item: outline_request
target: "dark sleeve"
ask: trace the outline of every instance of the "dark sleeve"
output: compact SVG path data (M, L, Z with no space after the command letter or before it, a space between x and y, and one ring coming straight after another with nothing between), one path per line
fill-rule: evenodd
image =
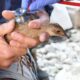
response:
M48 6L45 6L45 10L48 14L50 16L53 9L54 8L50 5L46 5Z
M51 5L47 5L46 7L45 5L45 9L46 11L49 15L50 16L53 9L54 9ZM63 0L56 0L58 3L62 1Z
M16 10L16 9L21 7L21 0L11 0L11 6L10 10Z

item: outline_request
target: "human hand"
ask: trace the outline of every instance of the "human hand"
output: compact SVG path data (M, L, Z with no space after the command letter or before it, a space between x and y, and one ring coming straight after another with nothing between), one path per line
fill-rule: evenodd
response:
M20 49L20 48L17 48L17 50L16 50L17 52L14 51L14 49L10 45L6 43L5 39L4 39L4 35L12 31L14 27L14 21L12 20L7 23L5 23L0 25L0 67L2 70L3 68L8 68L19 56L22 56L22 54L19 53L23 52L23 48ZM24 54L23 55L24 55Z
M47 13L46 14L45 10L39 10L41 11L37 11L37 15L39 18L31 21L28 23L28 27L38 29L36 28L41 28L43 25L48 24L49 24L49 17ZM45 32L41 34L39 38L40 41L43 42L47 40L49 38L49 34Z
M47 13L43 10L42 11L38 11L37 14L38 17L39 15L39 19L36 19L29 22L28 27L33 28L41 28L42 25L49 23L49 17ZM4 11L3 14L6 19L11 19L15 17L14 14L14 12L12 11ZM49 36L48 33L42 33L39 38L40 42L43 42L47 40ZM11 18L9 14L11 14L12 17ZM17 39L19 40L18 37ZM7 16L7 17L6 18L6 16ZM14 37L13 36L13 38L14 38ZM22 41L23 43L23 40Z
M26 37L21 34L16 32L12 32L13 28L14 30L14 24L15 26L14 20L12 20L8 22L0 25L0 68L3 69L7 68L20 57L26 54L25 52L27 51L27 48L30 48L36 45L37 42L35 40L28 37ZM9 33L10 33L11 33L12 40L11 40L9 44L6 42L4 37L6 37L4 35ZM5 16L5 12L3 12L3 16ZM7 17L8 20L9 19L11 18L11 16L9 18ZM10 15L10 13L8 14Z

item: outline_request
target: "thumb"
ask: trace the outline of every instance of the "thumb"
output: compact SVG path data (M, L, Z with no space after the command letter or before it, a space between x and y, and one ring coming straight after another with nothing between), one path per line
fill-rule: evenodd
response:
M4 36L5 34L10 33L13 29L15 25L14 20L12 20L8 22L0 25L0 36Z
M2 16L6 19L9 20L14 18L15 16L14 11L5 10L2 12Z

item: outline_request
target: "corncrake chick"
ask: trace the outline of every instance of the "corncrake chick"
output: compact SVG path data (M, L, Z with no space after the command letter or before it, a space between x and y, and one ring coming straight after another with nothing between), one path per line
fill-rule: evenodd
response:
M55 36L64 37L68 37L65 31L64 30L59 24L55 23L46 24L41 26L41 28L37 29L29 28L28 26L28 22L34 19L34 15L31 15L27 21L20 23L16 23L15 28L14 30L20 33L21 33L26 36L29 37L33 38L39 41L38 45L39 44L40 44L39 38L40 34L45 33L43 32L47 32L49 35L50 36ZM9 42L11 40L10 33L7 35L6 36L6 40Z

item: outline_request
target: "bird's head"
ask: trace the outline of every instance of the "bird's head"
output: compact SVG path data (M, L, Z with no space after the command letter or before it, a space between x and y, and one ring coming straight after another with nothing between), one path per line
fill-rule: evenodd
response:
M48 29L47 30L50 36L56 36L63 37L67 37L68 39L68 36L65 31L59 24L55 23L51 24L50 24Z

